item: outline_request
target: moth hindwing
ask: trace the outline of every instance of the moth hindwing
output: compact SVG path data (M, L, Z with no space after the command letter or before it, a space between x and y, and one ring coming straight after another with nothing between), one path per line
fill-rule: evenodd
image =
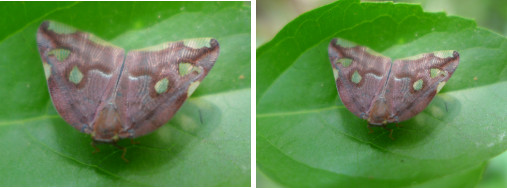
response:
M94 140L106 142L116 141L121 138L131 138L141 136L153 131L168 121L197 87L212 68L219 54L219 45L217 40L209 38L192 39L174 42L169 42L156 46L128 52L89 33L80 31L70 26L53 21L45 21L40 26L37 33L37 42L53 104L64 120L80 131L91 134Z
M394 122L400 122L409 119L422 111L445 84L455 71L459 63L459 54L455 51L439 51L396 60L392 60L368 48L343 39L333 39L329 45L328 50L338 92L343 104L353 113L360 118L365 119L372 125L383 125Z

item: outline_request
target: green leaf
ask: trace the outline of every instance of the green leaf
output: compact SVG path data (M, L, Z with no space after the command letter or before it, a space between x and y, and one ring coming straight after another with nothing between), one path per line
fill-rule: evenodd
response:
M257 166L271 179L285 186L312 187L366 187L371 186L382 187L447 185L445 187L472 187L477 183L484 169L484 162L507 149L506 135L507 101L505 97L507 90L507 41L505 37L477 27L473 21L457 17L450 17L442 13L424 13L419 5L407 4L394 4L390 2L374 3L361 3L357 0L342 0L303 14L288 24L269 42L257 49ZM389 131L375 127L370 135L366 121L359 118L346 109L338 96L327 52L330 39L340 37L364 45L393 58L407 57L421 53L443 50L457 50L460 54L460 64L451 79L424 111L410 120L400 123L400 128L392 125L394 141L389 138Z
M490 162L487 169L484 173L482 181L478 184L477 188L490 188L507 187L507 152L504 152L504 153L490 160Z
M9 2L14 8L10 10L4 8L3 17L23 17L26 12L35 9L42 4L47 8L16 22L2 21L1 25L8 29L0 32L0 92L2 103L0 110L0 185L5 186L250 186L250 180L250 42L250 4L246 2L156 2L148 3L126 2L79 2L63 3L55 2L35 3ZM214 37L220 42L221 51L215 66L197 90L168 123L152 133L134 140L139 144L131 144L129 140L122 140L118 144L127 148L126 158L130 161L126 164L121 158L122 151L109 144L98 145L100 152L94 154L90 136L79 132L65 122L55 111L49 96L42 63L38 54L35 37L37 29L43 20L55 20L96 35L116 45L129 49L138 49L170 41L201 37Z

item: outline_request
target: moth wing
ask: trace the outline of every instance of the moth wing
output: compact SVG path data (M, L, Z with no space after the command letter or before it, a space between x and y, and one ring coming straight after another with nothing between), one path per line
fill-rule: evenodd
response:
M130 136L137 137L148 133L156 129L164 124L170 119L197 87L214 65L219 53L219 44L215 39L205 38L166 43L158 46L128 52L125 63L123 72L120 79L118 87L117 100L118 110L121 115L124 128L128 129Z
M105 99L111 95L120 72L120 68L124 58L124 50L106 42L99 38L89 33L79 31L67 25L52 21L45 21L40 26L37 33L37 43L39 51L43 64L50 94L56 109L63 119L80 131L86 132L86 129L93 120L98 107Z
M459 54L455 51L439 51L437 52L421 54L416 56L397 60L394 61L387 87L386 97L388 102L390 102L392 116L399 122L409 119L420 112L425 108L453 74L459 63Z
M391 65L391 59L381 55L366 47L360 46L348 41L341 39L333 39L329 46L328 51L335 78L337 89L340 97L345 106L353 113L359 117L367 119L367 113L369 110L375 97L381 93L385 85Z

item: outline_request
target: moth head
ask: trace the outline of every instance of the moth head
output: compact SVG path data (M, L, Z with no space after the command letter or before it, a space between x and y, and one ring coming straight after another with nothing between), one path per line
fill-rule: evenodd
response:
M98 113L92 125L93 129L91 134L93 139L99 141L108 142L115 141L119 140L119 133L122 127L120 119L119 114L114 104L106 104Z
M388 123L389 113L388 105L386 102L385 98L379 97L381 98L376 99L369 111L369 115L367 121L368 119L369 124L376 125L384 125Z

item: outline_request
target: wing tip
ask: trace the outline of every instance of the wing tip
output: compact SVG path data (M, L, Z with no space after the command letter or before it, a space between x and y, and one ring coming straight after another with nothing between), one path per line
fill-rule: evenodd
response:
M210 41L210 47L213 48L218 47L218 49L220 45L219 44L218 40L214 39L216 38L211 38Z
M456 50L453 50L453 58L458 59L459 59L460 55L459 54Z

